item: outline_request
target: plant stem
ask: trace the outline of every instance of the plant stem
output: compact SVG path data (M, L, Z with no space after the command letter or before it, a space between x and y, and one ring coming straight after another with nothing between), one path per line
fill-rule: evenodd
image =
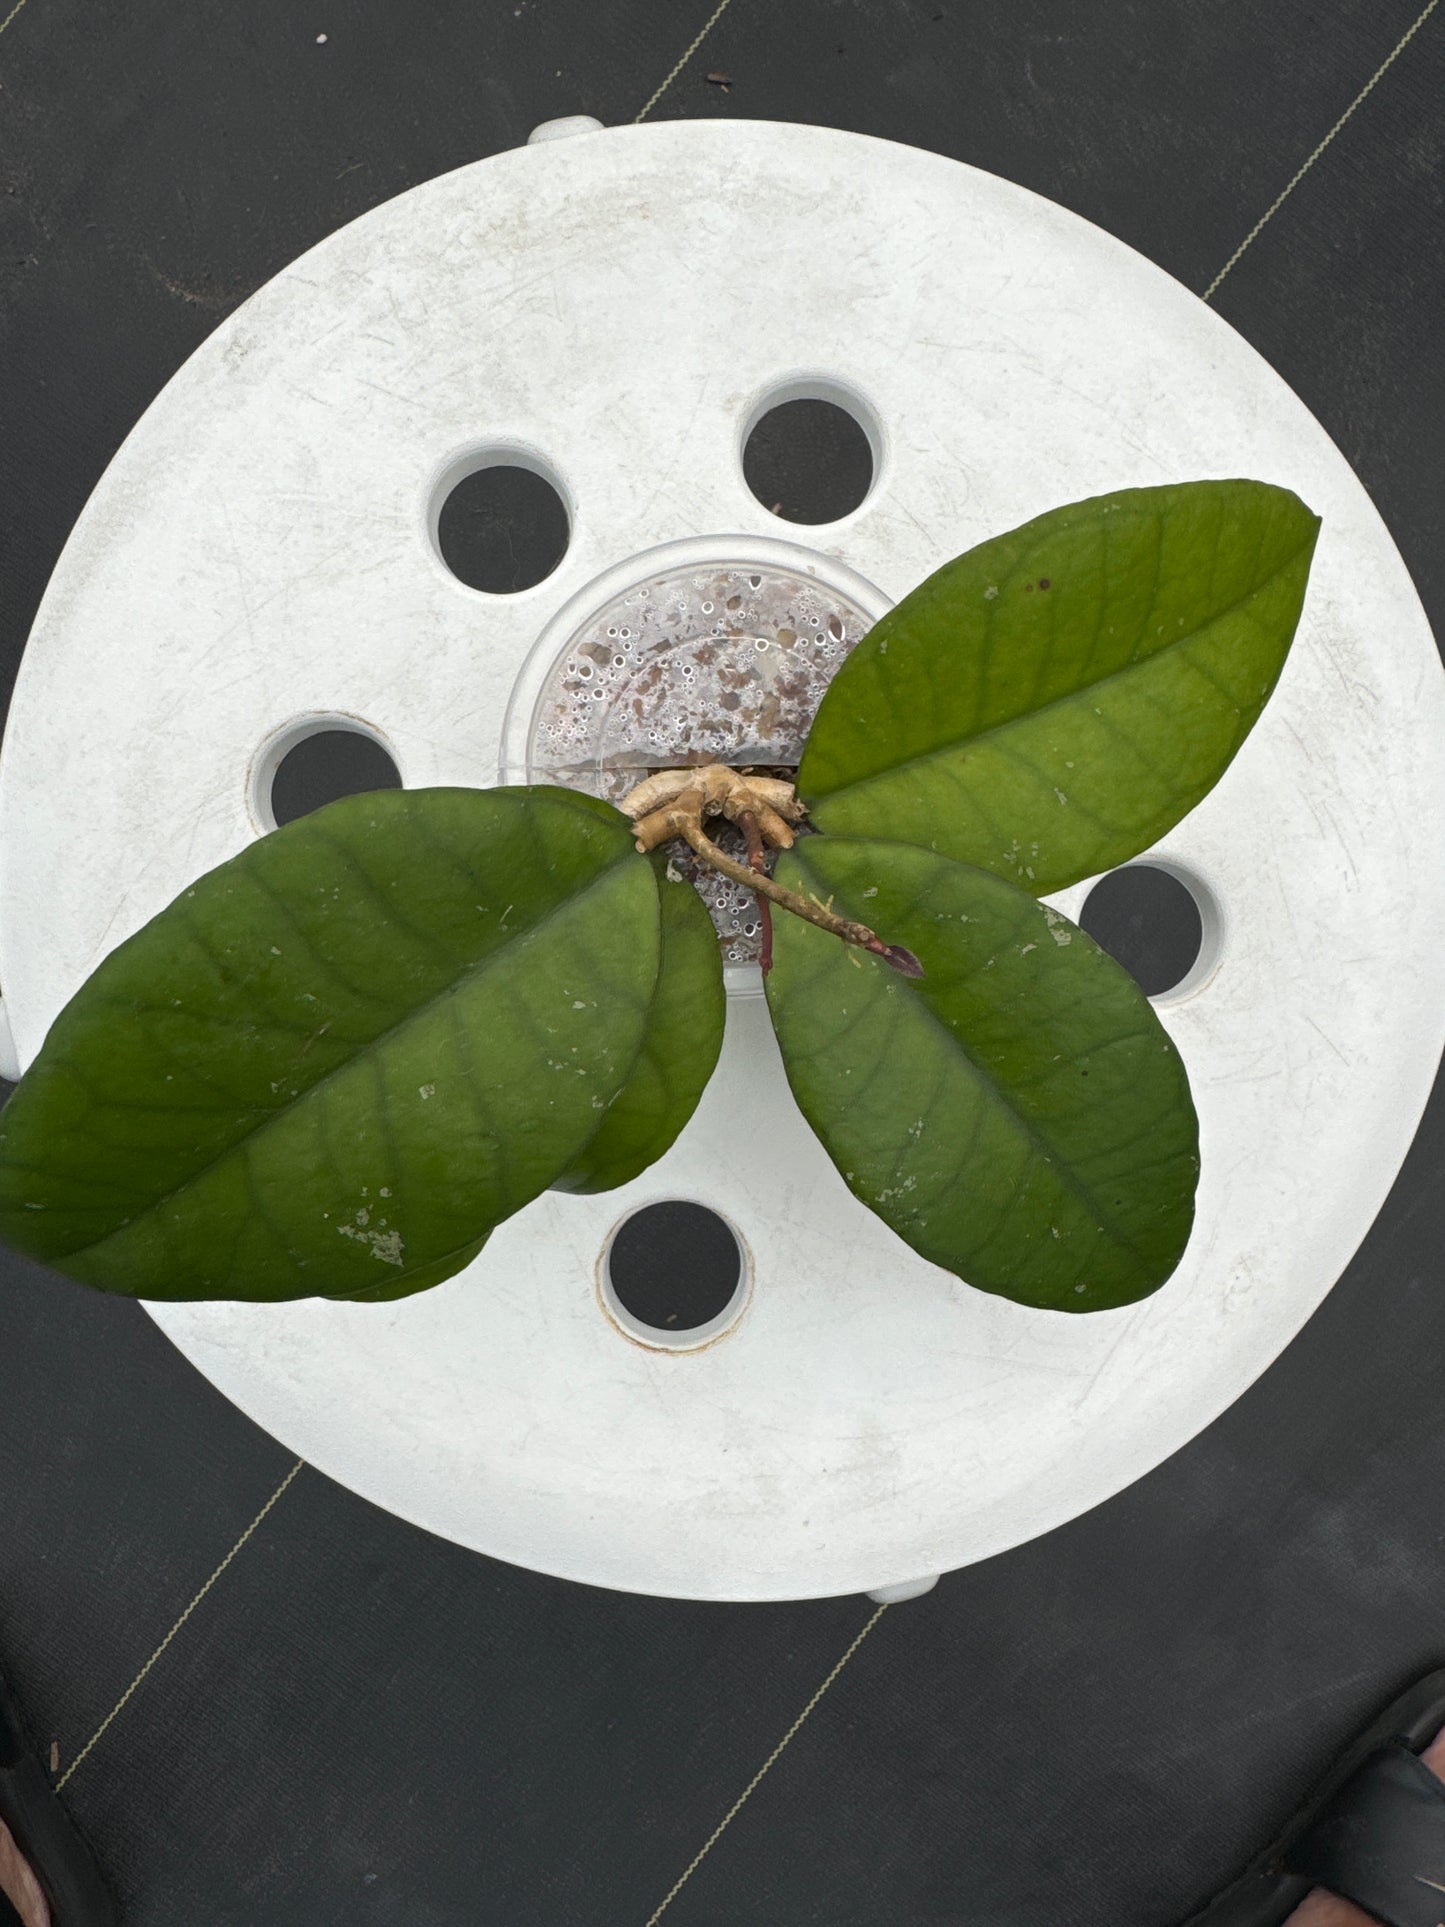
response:
M806 899L780 885L766 871L766 847L790 848L795 840L792 825L807 815L791 784L776 779L744 774L725 765L713 764L697 768L658 771L635 787L621 802L622 811L633 818L636 850L644 854L674 837L683 838L708 867L755 893L759 906L764 976L772 967L772 927L769 904L773 902L846 942L875 954L906 976L920 978L925 974L919 961L905 946L885 944L867 925L838 916L814 898ZM705 815L723 815L743 829L749 860L747 867L730 858L708 838L702 826Z
M767 877L765 846L761 826L757 816L752 810L739 810L737 820L746 840L750 869L758 876ZM770 903L764 894L757 892L760 936L760 968L765 979L771 970L773 937Z
M674 811L676 833L682 835L700 858L721 874L846 942L879 956L904 975L919 977L924 974L916 958L901 946L885 944L869 926L837 915L820 903L802 897L780 885L774 878L732 860L709 839L699 823L686 807L686 796L678 798L679 807Z

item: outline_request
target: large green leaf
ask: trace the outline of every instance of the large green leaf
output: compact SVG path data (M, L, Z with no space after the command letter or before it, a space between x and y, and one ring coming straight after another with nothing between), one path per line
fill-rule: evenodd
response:
M1127 1304L1155 1290L1175 1268L1189 1235L1198 1167L1196 1120L1182 1063L1144 995L1086 934L1015 886L985 872L907 845L819 836L804 841L778 865L779 878L914 950L927 974L915 981L790 915L775 917L774 966L766 987L788 1075L799 1104L850 1188L920 1254L978 1287L1033 1306L1083 1312Z
M717 1063L722 1044L726 1004L718 935L697 890L670 865L664 850L650 858L658 883L661 918L661 959L642 1046L629 1079L609 1107L595 1135L555 1187L583 1194L604 1191L631 1181L665 1154L693 1113Z
M392 1297L439 1282L465 1266L496 1224L554 1182L596 1131L599 1115L632 1073L650 1009L660 950L656 883L619 812L564 790L387 791L347 798L281 829L205 876L107 958L56 1019L43 1049L0 1118L0 1236L60 1270L105 1289L149 1298Z
M936 572L876 624L841 668L824 698L805 749L797 784L819 828L838 834L895 837L988 869L1041 895L1122 863L1156 841L1214 786L1252 727L1278 679L1300 612L1319 520L1292 494L1276 486L1236 480L1131 490L1060 508L970 551Z

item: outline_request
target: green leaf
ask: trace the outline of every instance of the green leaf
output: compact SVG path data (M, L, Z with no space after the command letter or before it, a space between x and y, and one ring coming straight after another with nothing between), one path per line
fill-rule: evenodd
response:
M1197 1125L1182 1063L1145 997L1129 977L1078 928L1001 878L906 845L819 836L802 841L778 866L779 879L913 949L927 973L914 981L793 916L776 916L769 1001L793 1094L852 1191L923 1256L978 1287L1036 1307L1083 1312L1127 1304L1155 1290L1173 1272L1189 1236L1198 1168Z
M493 1227L554 1182L596 1131L599 1114L631 1075L651 1006L660 948L656 884L625 819L608 806L560 789L385 791L347 798L265 837L205 876L107 958L56 1019L41 1053L0 1117L0 1234L27 1253L102 1289L155 1299L399 1296L441 1281L470 1262Z
M1039 896L1122 863L1157 841L1213 788L1256 721L1278 677L1297 624L1319 522L1293 493L1259 482L1235 480L1130 490L1060 508L979 546L939 570L877 623L840 669L817 712L797 784L820 830L909 841L1018 881Z
M697 889L671 869L664 850L650 859L657 881L661 921L661 959L642 1046L630 1077L609 1107L597 1132L554 1188L581 1193L603 1192L631 1181L669 1149L693 1113L716 1065L722 1044L726 1002L718 937Z
M472 1242L443 1256L433 1264L400 1270L391 1278L371 1286L348 1292L332 1292L325 1295L338 1301L365 1303L389 1302L421 1293L460 1273L485 1248L490 1236L490 1230Z

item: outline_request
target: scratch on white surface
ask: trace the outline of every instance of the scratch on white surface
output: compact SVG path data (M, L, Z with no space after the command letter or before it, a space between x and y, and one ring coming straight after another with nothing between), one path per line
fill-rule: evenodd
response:
M1118 1350L1132 1334L1138 1322L1137 1312L1123 1323L1114 1341L1089 1377L1086 1383L1079 1388L1072 1401L1072 1408L1076 1414L1084 1406L1107 1371Z
M258 600L246 600L243 623L232 622L215 632L197 666L202 667L230 641L244 624L249 638L254 638L254 618L283 597L324 577L331 564L352 553L352 543L343 540L309 563L305 569L288 575ZM213 695L234 686L239 682L253 679L256 673L254 664L226 683L211 686ZM239 558L236 564L239 573Z
M1336 644L1319 628L1313 632L1317 638L1317 656L1325 662L1338 680L1342 691L1355 709L1362 711L1378 703L1378 695L1369 685L1361 683L1347 673L1336 652Z
M510 280L502 287L493 292L490 308L490 317L494 321L497 314L518 302L520 298L544 283L551 283L554 287L554 299L557 274L556 266L550 263L545 267L521 279Z
M410 408L420 409L424 406L413 397L392 389L381 383L353 373L353 379L360 385L371 389Z
M228 505L223 494L218 489L216 496L225 526L227 538L232 554L232 564L235 570L248 641L252 644L253 652L255 639L250 601L242 552L235 536Z
M1346 1068L1350 1067L1351 1061L1319 1023L1313 1015L1307 1013L1307 1021L1329 1048Z
M900 501L896 505L905 517L932 548L937 546L937 540L934 534L925 527L918 517L906 503Z
M222 795L193 811L182 868L188 877L194 875L195 868L194 853L197 840L203 828L209 825L218 814L223 814L229 819L232 806L230 796ZM147 864L147 870L154 866Z
M1158 454L1129 431L1127 424L1120 420L1116 412L1118 404L1113 394L1105 396L1096 395L1060 379L1055 367L1044 368L1030 348L1026 352L1041 380L1046 380L1056 389L1081 401L1095 411L1108 417L1110 432L1147 463L1150 473L1160 472L1161 467Z
M705 400L710 383L710 377L705 376L701 382L693 406L672 453L640 511L644 517L650 512L680 464L689 452L692 431Z
M1334 813L1327 802L1321 799L1319 807L1328 821L1334 842L1347 861L1353 881L1358 885L1359 881L1359 872L1357 863L1350 846L1350 841L1341 830Z

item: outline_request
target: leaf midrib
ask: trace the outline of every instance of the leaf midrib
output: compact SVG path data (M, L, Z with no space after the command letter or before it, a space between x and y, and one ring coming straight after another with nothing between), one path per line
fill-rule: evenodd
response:
M1090 1187L1065 1162L1028 1116L1016 1108L1008 1099L992 1072L976 1058L962 1037L934 1011L927 998L901 980L895 985L884 981L879 992L885 999L891 990L909 1000L904 1007L919 1009L974 1071L996 1101L1020 1126L1051 1167L1062 1173L1069 1188L1091 1209L1100 1225L1114 1241L1116 1247L1128 1253L1146 1276L1152 1271L1135 1242L1116 1229L1112 1216L1106 1212ZM888 967L868 958L876 973ZM814 880L826 884L828 879L815 876ZM1080 937L1088 934L1072 926Z
M477 982L503 955L515 954L515 945L531 941L559 916L579 906L606 883L628 859L630 852L620 855L586 887L562 900L524 931L492 951L404 1015L307 1087L301 1103L352 1068L360 1057L378 1051L400 1031L428 1014L461 987ZM134 1215L98 1239L53 1254L47 1262L97 1253L113 1240L130 1231L139 1220L159 1212L178 1194L203 1179L209 1172L291 1116L290 1104L270 1113L259 1126L240 1135L158 1197L144 1204Z
M888 779L945 757L968 751L994 737L1094 693L1152 663L1166 661L1173 652L1181 650L1254 600L1295 562L1311 540L1307 537L1267 576L1242 595L1181 636L1176 637L1145 658L1135 657L1118 669L1036 707L1022 711L972 735L960 737L857 778L818 797L819 810L855 789Z
M1093 1191L1049 1142L1030 1118L1009 1101L992 1072L976 1058L959 1035L932 1008L926 999L912 992L914 1007L921 1009L930 1023L946 1037L972 1069L1000 1107L1016 1121L1030 1142L1035 1145L1048 1165L1064 1177L1066 1185L1083 1202L1118 1249L1126 1252L1146 1276L1150 1268L1135 1242L1120 1231ZM899 987L908 995L908 986Z

